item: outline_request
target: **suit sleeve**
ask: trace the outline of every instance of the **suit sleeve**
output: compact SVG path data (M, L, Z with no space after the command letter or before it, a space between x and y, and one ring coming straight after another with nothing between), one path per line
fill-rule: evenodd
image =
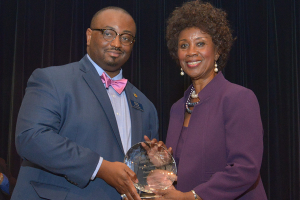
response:
M253 92L249 90L242 90L224 99L223 104L223 110L226 139L226 143L227 165L225 166L223 171L217 172L211 177L209 181L198 186L194 189L199 196L204 199L216 200L220 199L227 200L225 199L231 200L237 198L251 188L258 179L260 170L263 152L263 131L260 114L260 111L257 99Z
M99 155L87 148L78 145L66 137L60 135L60 127L64 120L62 117L61 112L65 105L61 105L58 95L57 90L59 86L55 86L54 78L50 74L49 70L45 69L36 69L33 73L28 82L25 95L18 116L16 130L16 147L18 152L21 157L53 173L64 176L67 180L81 188L87 185L96 167L99 160Z

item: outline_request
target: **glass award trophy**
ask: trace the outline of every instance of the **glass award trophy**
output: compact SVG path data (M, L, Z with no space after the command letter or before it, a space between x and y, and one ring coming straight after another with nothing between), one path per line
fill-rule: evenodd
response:
M164 190L168 188L172 185L176 178L177 170L175 161L171 154L163 147L158 147L157 144L152 144L149 142L142 142L136 144L129 149L125 157L124 162L131 170L135 172L139 183L133 183L138 190L142 199L149 199L158 197L153 192L153 190L160 189Z

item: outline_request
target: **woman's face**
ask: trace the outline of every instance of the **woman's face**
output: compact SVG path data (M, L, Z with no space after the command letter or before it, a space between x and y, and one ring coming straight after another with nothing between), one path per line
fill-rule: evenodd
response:
M192 80L203 79L212 79L215 75L214 69L215 65L215 60L217 60L219 56L216 49L214 43L212 42L212 38L209 34L202 32L199 28L193 27L184 29L179 35L178 42L178 56L179 62L183 70L187 75L191 77Z

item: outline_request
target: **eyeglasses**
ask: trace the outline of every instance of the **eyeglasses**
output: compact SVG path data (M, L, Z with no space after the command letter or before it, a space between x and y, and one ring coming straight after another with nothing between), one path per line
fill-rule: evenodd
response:
M135 40L136 38L132 35L128 33L118 34L115 30L111 29L90 29L93 31L98 31L102 32L103 38L107 41L113 41L117 36L117 35L121 36L119 38L121 43L124 45L129 45L136 41Z

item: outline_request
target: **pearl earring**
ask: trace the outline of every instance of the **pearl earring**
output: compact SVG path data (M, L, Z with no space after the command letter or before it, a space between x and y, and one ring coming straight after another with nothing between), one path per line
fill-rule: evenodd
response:
M180 75L183 76L184 76L184 72L182 68L181 69Z
M218 73L216 72L218 72L218 68L217 63L215 60L215 65L214 72Z

